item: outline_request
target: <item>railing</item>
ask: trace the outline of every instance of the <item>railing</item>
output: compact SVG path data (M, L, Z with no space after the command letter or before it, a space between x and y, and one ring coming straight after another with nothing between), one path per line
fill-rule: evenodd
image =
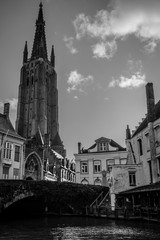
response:
M104 198L102 200L98 205L99 208L105 201L109 195L109 191L108 191Z
M95 206L94 205L98 206L98 201L102 201L100 199L104 198L103 197L103 190L99 195L90 206L91 207Z

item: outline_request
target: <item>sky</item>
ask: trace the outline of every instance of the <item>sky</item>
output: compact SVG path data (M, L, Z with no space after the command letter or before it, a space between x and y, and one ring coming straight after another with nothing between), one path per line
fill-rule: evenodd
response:
M90 147L96 139L102 137L111 138L125 148L125 134L128 123L132 132L146 114L146 99L145 86L147 82L153 82L156 103L160 98L160 4L160 0L56 0L42 0L43 7L48 55L50 58L51 46L54 45L55 53L55 68L57 73L58 79L59 123L59 132L64 145L67 151L67 157L72 159L78 150L77 143L81 142L84 148ZM18 89L20 81L20 70L22 66L24 45L26 40L28 44L29 58L32 49L35 31L35 23L38 16L39 4L40 0L0 0L0 108L0 112L3 113L3 104L10 101L10 119L14 127L15 125L17 110Z

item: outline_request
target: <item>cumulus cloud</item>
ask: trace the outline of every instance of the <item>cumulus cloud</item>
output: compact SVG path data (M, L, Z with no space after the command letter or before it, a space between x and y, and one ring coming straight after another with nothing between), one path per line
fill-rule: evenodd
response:
M18 99L14 98L10 99L6 99L5 101L0 101L0 108L3 108L4 107L4 103L5 103L9 102L10 104L10 109L12 110L16 110L17 109L17 105Z
M114 77L110 83L109 82L109 87L113 87L118 86L122 88L127 88L131 89L133 88L137 88L145 84L146 84L146 77L144 73L142 76L142 74L138 72L136 73L130 77L129 78L121 75L120 78L115 80Z
M84 92L83 87L92 82L93 80L93 76L89 75L90 76L85 77L79 73L78 72L77 70L73 71L72 71L69 76L68 79L67 83L68 83L69 86L67 90L69 92L77 90L78 91Z
M150 41L149 43L144 46L145 51L149 53L150 53L154 52L157 45L158 44L154 41Z
M87 35L93 38L97 39L99 44L99 41L108 42L108 38L117 39L123 39L132 34L133 34L143 42L149 41L148 49L154 50L157 44L160 40L160 1L158 0L123 0L113 0L112 3L111 10L103 9L97 12L93 18L82 13L77 16L73 23L75 28L76 34L76 38L79 39ZM96 48L92 48L94 52ZM100 54L100 57L104 55Z
M96 44L92 46L93 54L95 58L105 58L109 59L113 56L117 49L117 45L115 41L114 40L110 42L101 42Z
M77 49L73 47L73 42L74 38L72 37L70 37L64 36L64 41L66 45L66 46L69 50L71 53L72 54L74 54L78 52L78 50Z

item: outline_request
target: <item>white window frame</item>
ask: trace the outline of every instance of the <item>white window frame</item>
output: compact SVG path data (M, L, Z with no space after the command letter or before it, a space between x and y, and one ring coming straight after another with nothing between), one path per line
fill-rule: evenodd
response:
M14 156L14 161L16 162L20 162L20 158L21 150L21 146L16 144L15 143ZM18 153L19 160L18 158L16 161L15 157L16 157L16 153ZM19 152L16 152L16 147L20 148L19 149Z
M84 174L88 173L88 162L86 161L81 161L81 173Z
M96 173L100 173L101 171L101 160L94 160L93 163L93 171L96 175Z
M8 159L11 160L12 158L12 154L13 146L11 142L5 142L3 152L3 157L4 159Z
M105 142L100 142L99 145L99 150L102 151L106 151L107 149L107 143Z

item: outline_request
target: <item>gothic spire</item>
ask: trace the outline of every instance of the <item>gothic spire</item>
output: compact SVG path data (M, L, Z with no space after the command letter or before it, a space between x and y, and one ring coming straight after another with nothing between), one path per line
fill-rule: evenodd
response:
M40 7L38 16L37 23L43 23L44 22L43 17L43 12L42 8L43 6L42 2L40 2L39 7Z
M27 62L28 56L28 51L27 42L26 40L24 49L23 54L23 64Z
M36 28L34 40L32 51L31 58L31 60L41 57L44 59L47 59L47 49L46 45L45 28L45 22L43 18L43 11L42 6L43 8L42 1L39 6L39 10L38 19L36 21ZM43 55L42 52L42 45L43 47Z
M54 50L54 46L52 45L51 55L50 60L52 66L55 67L55 59Z

